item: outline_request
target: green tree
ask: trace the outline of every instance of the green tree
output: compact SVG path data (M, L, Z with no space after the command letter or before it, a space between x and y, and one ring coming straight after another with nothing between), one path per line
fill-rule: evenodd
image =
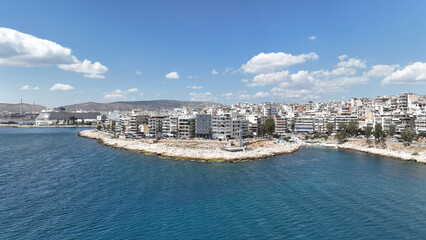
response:
M345 138L346 140L347 135L346 131L342 130L341 130L337 132L335 136L336 140L340 143L344 142Z
M263 123L261 124L259 129L262 136L267 135L272 136L275 131L275 124L273 120L272 119L268 119Z
M371 136L373 132L373 128L371 126L367 126L365 130L365 134L364 134L367 139L369 139Z
M326 126L328 136L329 135L333 132L334 126L334 124L332 123L327 123Z
M348 134L348 135L352 136L356 136L358 129L358 122L356 121L351 121L346 127L346 131Z
M389 133L390 136L393 137L395 133L396 129L396 126L394 124L390 124L388 133Z
M415 136L415 132L410 128L406 128L405 130L401 132L401 137L405 143L406 142L409 145L411 143Z
M376 122L374 131L373 134L374 138L375 136L376 141L379 141L382 137L383 139L384 134L383 129L381 123L377 123Z
M346 124L342 122L338 124L338 131L345 131L346 133L347 124Z
M259 127L259 131L261 136L265 136L266 134L266 126L263 122Z
M68 122L73 125L74 124L75 124L76 117L75 116L71 116L67 119L70 120Z
M101 125L97 125L96 129L99 130L101 130L102 126L101 128Z

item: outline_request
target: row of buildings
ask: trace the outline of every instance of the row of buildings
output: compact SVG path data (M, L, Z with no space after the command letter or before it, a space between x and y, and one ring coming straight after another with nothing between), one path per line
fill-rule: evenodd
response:
M275 134L280 135L291 133L310 133L314 132L323 133L327 132L327 125L333 124L333 131L337 131L342 122L346 124L355 121L362 128L380 123L384 130L388 130L390 125L396 125L396 135L408 127L419 133L426 133L426 96L412 93L403 93L395 96L381 96L374 98L353 98L347 101L311 102L304 104L282 103L281 104L272 102L258 104L250 103L241 103L229 106L224 105L206 106L202 108L193 109L185 107L171 110L165 110L150 112L139 109L130 112L116 111L100 113L96 112L88 113L83 117L91 118L82 121L94 120L96 114L96 121L108 130L120 134L130 134L143 133L149 136L167 136L185 138L198 137L203 138L217 138L224 139L250 135L260 135L260 126L268 119L272 119L275 123ZM41 113L36 124L49 122L46 114Z

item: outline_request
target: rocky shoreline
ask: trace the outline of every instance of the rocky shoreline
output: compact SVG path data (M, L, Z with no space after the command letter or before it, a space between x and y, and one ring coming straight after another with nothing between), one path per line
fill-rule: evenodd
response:
M333 147L339 149L358 151L381 156L399 159L401 160L412 161L423 163L426 163L426 147L419 147L413 146L405 147L400 144L392 143L387 144L386 148L381 148L373 144L369 145L363 140L352 140L341 144L331 144L319 143L314 145L317 145L327 147Z
M178 159L199 161L208 162L212 161L217 162L234 162L256 160L283 154L292 153L300 149L301 144L297 143L278 143L268 140L262 140L247 142L246 145L250 150L235 152L224 151L220 148L225 143L229 144L231 142L221 142L214 140L175 140L163 139L157 142L145 139L124 139L116 138L109 134L91 129L93 130L85 130L78 132L79 136L92 139L96 139L99 143L110 147L150 154L155 154L164 157Z
M412 146L408 147L404 147L400 144L387 144L387 148L381 148L373 144L371 145L366 144L365 140L352 140L342 144L332 143L317 143L313 144L297 143L277 143L270 140L258 140L245 143L251 150L236 152L229 152L220 148L225 144L230 144L230 142L221 142L214 140L177 140L163 139L157 142L146 139L124 139L113 137L112 135L92 129L78 132L79 136L91 139L96 139L100 144L111 147L124 150L135 151L148 154L153 154L169 158L200 161L207 162L213 161L218 162L225 162L246 161L266 158L278 155L292 153L299 150L302 145L330 147L340 149L357 151L404 160L426 163L426 148Z

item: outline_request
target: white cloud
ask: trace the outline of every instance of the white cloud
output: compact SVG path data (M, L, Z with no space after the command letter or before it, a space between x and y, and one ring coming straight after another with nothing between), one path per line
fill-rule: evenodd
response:
M105 76L103 75L91 73L92 74L84 74L84 77L88 78L101 79L105 79Z
M341 61L345 60L348 56L345 54L338 56L338 59Z
M43 39L8 28L0 28L0 65L13 66L27 66L25 67L56 65L61 69L74 71L80 73L84 73L86 77L99 78L100 75L105 74L108 70L107 68L98 62L92 63L87 60L80 62L76 57L71 54L71 49L62 46L54 42Z
M138 88L131 88L126 91L118 89L111 92L104 93L104 99L127 99L127 94L130 93L134 93L138 91ZM141 96L144 94L140 93L139 95Z
M203 89L203 87L201 86L192 86L188 85L187 87L186 85L186 88L193 89Z
M137 92L138 90L138 88L131 88L127 90L127 93Z
M141 75L143 73L140 71L136 71L135 75L136 74L137 75Z
M188 79L197 79L199 77L195 76L188 76Z
M164 76L168 79L179 79L179 76L177 72L171 72L167 74Z
M125 92L121 90L118 89L114 91L109 93L106 93L104 96L105 99L126 99L127 97L125 96Z
M395 65L378 65L372 66L371 70L366 73L366 76L371 77L384 77L388 76L392 73L397 69L399 68L399 65L397 64Z
M28 85L25 85L21 87L20 90L40 90L40 88L36 86L37 87L32 87Z
M249 82L249 79L241 79L241 82L245 83Z
M270 73L266 73L260 74L254 77L251 83L247 84L247 86L253 87L269 85L270 84L279 83L285 81L289 78L289 72L287 69L286 71Z
M334 69L328 70L323 69L311 72L304 70L291 74L288 70L279 72L257 74L247 86L256 87L268 85L276 85L268 92L259 92L251 96L251 98L255 98L268 97L272 96L277 98L296 99L302 99L304 100L315 99L332 94L346 92L353 86L366 83L369 79L367 74L365 72L358 73L358 69L367 67L364 60L352 58L347 59L347 56L339 56L340 61ZM246 94L242 94L244 98L248 99L250 95Z
M252 98L252 96L248 94L241 94L237 96L237 99L242 100L248 100Z
M426 63L420 62L416 62L406 66L406 67L400 70L398 70L392 73L388 76L383 79L381 83L384 85L390 85L413 84L426 84Z
M75 62L74 64L58 65L59 68L65 70L72 71L80 73L84 73L84 77L91 78L105 78L105 77L101 75L105 74L108 70L108 68L104 66L100 63L96 62L92 64L91 61L85 59L83 62L78 61L74 56Z
M246 63L242 65L241 69L246 73L268 73L276 71L296 64L303 63L309 60L316 60L319 58L317 54L313 52L306 54L297 55L293 56L292 54L283 53L282 51L277 53L261 53L255 56Z
M69 91L74 90L74 87L71 86L67 84L58 83L54 85L49 89L52 91Z
M309 39L312 40L316 40L317 37L315 36L310 36Z
M145 94L141 93L138 95L142 96Z
M214 75L217 75L218 73L219 72L214 69L212 71L213 76Z
M230 99L235 95L231 92L226 93L221 95L223 96L227 99Z
M338 57L342 61L337 64L337 67L352 68L366 68L366 61L364 60L359 59L355 58L349 58L347 61L343 60L347 58L346 54Z
M252 96L254 97L252 98L263 98L268 97L271 95L267 92L258 92Z
M210 92L198 93L197 93L192 92L189 94L191 97L191 101L214 101L218 99Z
M42 39L8 28L0 28L0 65L17 66L41 66L61 64L71 64L75 62L71 53L71 49L63 47L56 43L48 40Z

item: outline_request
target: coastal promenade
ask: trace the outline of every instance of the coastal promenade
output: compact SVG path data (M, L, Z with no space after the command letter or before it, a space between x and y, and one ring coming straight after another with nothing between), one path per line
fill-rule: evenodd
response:
M151 154L161 155L160 156L179 159L205 161L239 161L261 159L277 155L291 153L297 151L302 145L330 147L341 149L359 151L372 154L404 160L426 163L426 148L413 145L406 147L399 143L387 143L386 148L382 148L374 144L369 145L363 140L350 140L342 144L321 142L313 144L306 143L301 141L297 143L277 143L271 140L254 140L245 142L245 146L250 150L235 152L229 152L222 149L225 144L228 148L233 143L237 145L237 141L200 140L190 140L162 139L157 142L152 139L123 139L115 137L110 134L93 129L80 131L78 135L82 137L98 140L101 144L115 148Z
M162 139L156 142L146 139L122 139L114 137L109 134L95 130L83 130L78 133L79 136L98 140L101 144L115 148L151 154L156 154L165 157L188 160L207 161L223 161L225 162L261 159L277 155L295 152L300 148L301 144L297 143L278 143L268 140L257 140L245 142L245 146L250 150L235 152L226 151L222 149L223 145L230 147L232 142L237 146L237 141L233 141L201 140L186 140Z

